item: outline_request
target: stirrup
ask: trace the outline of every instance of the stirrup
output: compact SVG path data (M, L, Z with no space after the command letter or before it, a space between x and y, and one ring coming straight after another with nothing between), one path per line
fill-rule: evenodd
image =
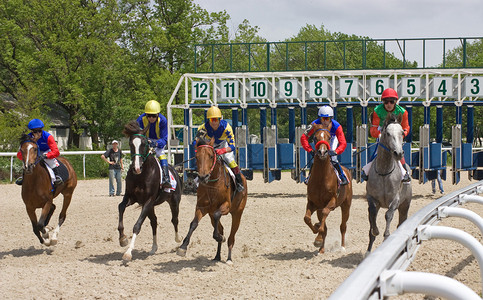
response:
M172 188L172 186L169 180L168 181L164 181L162 184L162 187L165 188Z
M23 182L23 177L20 177L16 179L15 184L20 185L21 186Z
M240 183L236 183L236 188L237 192L241 192L244 191L244 186Z
M411 180L411 179L408 173L406 172L402 179L402 182L410 182Z
M348 185L349 183L348 179L344 177L339 179L341 180L341 185Z
M57 175L54 181L54 185L59 185L63 183L63 182L62 178L58 175Z

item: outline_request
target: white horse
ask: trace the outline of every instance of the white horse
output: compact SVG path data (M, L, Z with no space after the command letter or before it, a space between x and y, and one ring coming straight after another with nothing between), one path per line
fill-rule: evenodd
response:
M380 208L382 207L387 209L385 216L386 226L384 233L384 240L389 236L390 224L393 218L394 212L397 209L399 213L399 221L398 226L407 219L409 209L412 196L412 188L410 182L401 183L402 177L398 163L402 158L404 154L403 147L403 130L400 124L401 119L391 114L388 114L382 129L378 147L378 153L369 172L366 187L370 228L369 235L369 243L366 256L370 253L375 237L380 234L377 225L377 215ZM406 170L410 169L406 166Z

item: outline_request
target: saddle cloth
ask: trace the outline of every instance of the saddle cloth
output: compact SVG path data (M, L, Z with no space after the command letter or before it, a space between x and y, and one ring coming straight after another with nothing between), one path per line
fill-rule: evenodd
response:
M65 183L69 178L69 174L67 169L64 164L60 161L56 159L56 161L58 165L59 175ZM55 180L55 175L52 169L49 165L44 162L44 166L45 166L50 176L51 180L51 184L53 185Z
M170 180L171 188L165 188L164 191L169 193L176 190L177 183L175 178L173 175L171 170L169 170L169 176ZM159 163L159 161L156 157L157 163L158 161L158 166L160 170L160 179L161 177L160 184L160 188L162 185L163 172L161 167Z

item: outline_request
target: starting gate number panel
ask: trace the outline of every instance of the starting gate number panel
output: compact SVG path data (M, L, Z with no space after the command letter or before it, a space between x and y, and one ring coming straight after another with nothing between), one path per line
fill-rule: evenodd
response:
M299 99L304 91L308 94L308 99L322 99L331 97L330 89L336 88L337 98L357 98L362 97L361 92L366 90L370 97L380 97L385 88L390 87L390 77L372 77L365 83L369 86L360 88L360 79L356 77L350 77L344 78L342 77L338 79L336 87L329 85L329 78L311 78L306 81L306 89L304 90L301 82L297 79L278 79L277 85L275 90L278 99ZM454 77L448 76L437 76L431 79L429 88L431 92L431 97L447 97L451 98L456 96L455 88L456 82ZM424 95L421 90L426 88L426 84L422 82L422 77L403 77L399 78L398 91L400 97L419 98ZM248 80L246 90L249 91L248 100L264 99L270 99L272 90L272 81L267 79L258 79L256 80ZM241 89L241 82L238 80L220 80L217 84L221 100L227 100L240 99L240 88L244 93L245 89ZM467 76L462 83L462 97L483 97L483 76ZM191 92L192 100L208 100L212 98L210 88L211 82L207 80L191 81Z

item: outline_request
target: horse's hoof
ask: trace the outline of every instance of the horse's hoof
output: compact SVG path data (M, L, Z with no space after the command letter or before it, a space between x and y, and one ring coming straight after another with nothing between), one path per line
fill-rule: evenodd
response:
M177 251L177 255L180 256L185 257L186 255L186 250L184 249L178 248Z
M369 256L371 252L370 251L366 251L366 253L364 255L364 259L368 257Z
M52 239L50 243L51 246L55 246L58 242L58 240L56 239Z
M45 239L43 243L45 246L49 247L51 245L51 241L49 239Z
M124 237L119 240L121 248L122 247L124 247L128 245L129 241L129 239L125 237Z
M124 253L124 255L122 257L123 261L131 261L132 259L132 255L128 253Z
M151 255L155 254L157 250L157 246L155 247L153 247L149 253Z
M323 242L324 241L315 239L314 244L315 247L320 248L323 244Z
M345 247L341 247L341 252L345 253L346 252L346 248Z
M231 265L233 265L233 261L232 260L228 260L227 259L226 264Z

